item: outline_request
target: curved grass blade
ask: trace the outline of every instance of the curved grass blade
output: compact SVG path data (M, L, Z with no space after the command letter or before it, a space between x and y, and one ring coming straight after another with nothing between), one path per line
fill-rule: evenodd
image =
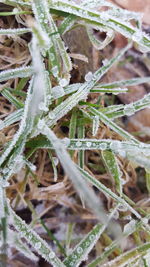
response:
M106 32L106 38L102 41L96 38L95 34L94 36L93 28L89 26L86 27L88 36L92 44L96 49L101 50L105 48L114 38L114 31L108 28L108 30L106 27L102 27L102 26L98 28L95 28L101 32Z
M49 4L50 8L52 8L56 10L67 12L67 13L75 15L81 18L81 19L88 20L88 22L95 22L96 25L101 26L106 26L117 31L123 35L127 38L132 40L136 42L140 47L141 50L146 52L150 51L150 38L139 29L133 26L129 22L125 21L122 20L124 19L119 19L112 15L107 12L99 12L91 10L80 5L78 5L71 1L71 2L66 0L56 1L49 0Z

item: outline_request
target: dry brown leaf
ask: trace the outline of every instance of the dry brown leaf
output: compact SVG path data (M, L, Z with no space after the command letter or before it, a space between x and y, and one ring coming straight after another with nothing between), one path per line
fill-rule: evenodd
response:
M141 111L136 113L136 114L129 118L127 129L130 132L137 132L135 131L141 132L140 137L146 138L144 137L150 137L150 109L148 108L145 109Z

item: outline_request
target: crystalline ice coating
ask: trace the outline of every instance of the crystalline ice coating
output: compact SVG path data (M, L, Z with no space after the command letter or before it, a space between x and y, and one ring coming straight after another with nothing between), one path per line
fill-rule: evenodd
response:
M5 123L1 120L0 121L0 129L4 128L5 127Z
M84 251L83 250L82 247L78 247L77 249L77 253L80 254Z
M105 66L108 64L109 60L108 59L104 59L102 62L104 67Z
M90 235L89 239L91 240L89 241L94 241L92 240L96 237L94 235Z
M124 212L128 210L129 209L125 206L120 204L118 207L118 210Z
M55 253L54 252L50 252L49 254L49 258L52 259L55 257Z
M65 95L65 92L62 86L56 86L52 88L52 94L55 99L59 98Z
M53 161L56 167L58 165L59 161L57 157L53 157Z
M97 133L99 126L99 116L94 116L93 121L93 126L92 131L94 137Z
M78 141L77 140L76 145L77 147L81 147L82 146L82 142Z
M135 220L131 220L129 223L124 226L124 231L122 231L126 234L128 234L132 233L133 230L134 232L136 221Z
M99 145L99 149L102 150L106 150L107 148L107 144L106 143L102 143Z
M48 116L50 120L51 119L54 119L55 117L55 116L54 112L49 112Z
M46 103L42 102L39 104L39 109L44 111L47 112L48 110L48 109L45 104Z
M43 128L45 124L44 120L42 119L41 121L40 119L37 126L39 130L43 129Z
M130 105L126 105L124 108L124 115L130 116L134 114L135 113L135 109L133 105L134 104L128 104Z
M142 218L142 222L145 224L148 224L149 220L148 218Z
M141 31L139 31L139 30L135 32L132 36L133 41L138 42L142 39L143 35Z
M53 53L50 53L50 58L53 62L55 59L55 57Z
M89 82L90 81L92 80L93 76L92 72L88 72L85 76L85 81Z
M126 158L126 151L122 150L118 150L119 155L124 158Z
M106 12L101 12L100 15L101 18L107 21L107 19L108 21L110 17L108 13Z
M54 77L57 77L59 72L57 65L56 67L55 65L52 69L52 74L53 72Z
M35 246L36 249L40 249L41 247L41 243L39 242L38 241L35 245Z
M126 220L131 220L132 219L131 215L126 215L128 216L124 216L123 219Z
M32 234L28 234L30 235L28 237L30 241L32 238Z
M91 147L92 143L90 142L88 142L86 143L87 147Z
M113 141L115 142L110 143L110 149L114 151L116 151L121 150L122 146L121 142L117 141Z
M117 220L119 217L119 212L116 210L113 214L113 216L112 217Z
M59 83L60 86L64 87L68 85L68 80L64 78L60 80Z
M63 138L62 141L66 148L67 147L70 145L70 139L68 138Z
M31 164L30 168L34 173L36 170L36 166L32 164Z
M8 181L1 179L0 180L0 186L4 188L9 186L10 185Z
M122 185L126 184L127 181L121 178L120 180Z

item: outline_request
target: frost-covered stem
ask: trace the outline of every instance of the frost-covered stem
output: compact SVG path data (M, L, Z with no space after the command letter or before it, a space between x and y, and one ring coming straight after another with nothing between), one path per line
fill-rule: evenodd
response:
M2 155L0 159L0 165L4 162L7 157L15 145L22 133L24 133L24 132L26 128L26 124L27 122L29 109L32 96L32 94L33 78L30 82L30 86L29 87L27 96L25 104L24 112L20 125L18 132L15 134L13 139L10 144L6 149Z
M119 19L109 13L101 12L91 10L80 5L75 4L74 2L65 0L57 1L49 0L49 4L50 8L52 8L56 10L60 10L77 16L82 18L83 19L93 22L99 26L103 25L104 26L110 27L110 29L114 29L114 30L119 32L129 39L131 39L137 43L144 49L148 52L149 50L150 52L150 38L139 29L134 27L128 22L121 19Z
M6 81L10 79L13 79L19 77L19 78L26 77L30 77L33 73L33 68L29 66L27 67L20 67L15 69L11 69L4 71L0 72L0 82Z
M67 175L68 175L76 189L78 193L82 196L84 200L92 210L95 214L103 223L107 224L108 220L102 204L95 194L91 188L90 190L88 183L82 179L79 171L75 165L72 161L69 155L66 150L65 146L61 143L52 130L43 122L43 126L41 130L41 131L51 142L52 143L56 153Z
M73 250L69 255L64 261L64 264L69 267L74 266L78 267L81 263L83 261L87 259L88 255L95 245L103 232L104 232L107 226L107 224L103 225L102 224L98 224L93 227L93 228L80 242ZM116 207L112 212L109 217L109 220L111 220L116 210ZM111 227L110 228L111 230Z
M5 257L3 264L4 267L6 266L5 260L6 261L7 259L7 245L8 241L7 243L8 237L8 211L7 206L5 193L4 184L3 184L4 182L2 177L0 177L1 179L0 184L1 182L0 189L0 223L2 234L2 241L1 252Z
M13 224L16 230L20 233L21 237L24 237L29 244L31 244L38 253L40 255L47 261L53 265L51 266L58 267L63 267L65 266L58 258L45 241L35 232L31 229L30 228L20 217L16 215L14 211L10 208L10 214L12 218Z
M0 122L0 130L5 129L3 128L7 127L12 124L20 120L21 120L23 113L23 109L18 109L20 110L17 110L12 113L5 118L5 120L1 121Z
M18 35L24 34L32 31L31 30L30 28L21 28L19 29L0 29L0 35L15 35L13 34Z
M116 201L121 204L128 209L139 219L141 219L141 215L137 212L122 198L118 196L114 193L112 191L99 181L95 179L95 178L85 171L78 166L77 167L81 174L83 178L89 182L96 187L105 194L110 197Z
M90 139L86 138L84 139L69 139L69 141L66 145L66 148L70 150L112 150L113 152L122 154L121 151L125 153L124 154L125 156L127 151L128 152L140 153L144 153L144 155L149 155L150 151L150 145L141 142L137 143L135 143L128 141L121 141L109 139ZM41 148L54 149L50 141L42 137L41 138L37 137L38 138L33 139L27 143L27 147L30 148L34 147L36 149ZM63 138L59 141L63 142Z
M90 91L102 77L110 68L110 67L118 61L131 46L131 44L128 44L127 46L118 53L116 57L112 58L107 64L96 71L91 78L91 81L87 82L86 82L80 87L78 91L71 96L69 97L65 100L53 110L53 112L49 114L50 115L46 118L46 122L48 126L52 126L53 125L61 118L65 115L74 107L78 104L78 102L84 99L88 96L88 94ZM53 119L52 117L53 114Z
M113 260L108 263L103 264L103 267L115 267L119 266L123 267L131 263L132 263L132 261L141 257L145 255L146 255L146 254L150 248L150 242L135 248L119 256Z
M104 123L110 128L116 132L124 138L128 140L133 141L133 142L138 144L140 142L131 135L121 128L115 123L111 121L111 120L107 118L107 116L103 114L103 113L92 107L90 107L89 110L93 115L95 115L99 116L100 120Z

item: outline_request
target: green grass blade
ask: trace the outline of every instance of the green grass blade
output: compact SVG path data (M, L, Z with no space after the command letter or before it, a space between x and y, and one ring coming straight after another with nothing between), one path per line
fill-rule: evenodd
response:
M123 35L127 38L132 40L136 42L141 48L141 50L146 52L150 51L150 38L139 29L133 26L128 22L123 20L123 18L119 19L112 15L107 12L99 12L91 10L80 5L78 5L71 1L62 1L64 0L58 1L60 0L56 1L49 0L49 4L50 8L57 10L63 11L77 16L80 17L85 20L88 20L88 22L95 22L95 24L99 26L103 25L108 27L117 31Z
M116 258L108 263L103 264L103 267L110 267L108 266L114 267L118 266L122 267L126 266L126 265L131 263L132 265L132 261L136 260L140 258L148 253L149 253L150 245L149 241L148 243L146 243L127 252Z
M129 44L117 54L117 56L113 58L104 66L96 71L91 78L91 81L87 82L86 82L80 87L78 91L71 96L69 97L54 109L53 112L50 112L46 119L46 122L48 126L52 126L53 125L61 118L65 115L74 107L78 104L78 102L87 97L87 96L90 91L101 78L112 66L114 64L120 59L129 48L130 46L130 44Z
M10 79L13 79L19 77L19 78L26 77L30 77L33 73L33 68L29 66L30 67L22 67L14 69L12 69L0 72L0 82L6 81Z
M91 115L95 115L99 116L100 120L110 128L120 135L127 140L129 140L135 143L139 143L139 141L137 140L130 134L121 128L115 123L113 122L109 119L104 114L92 107L89 107L89 111L93 114Z
M122 195L122 189L121 174L117 160L117 159L114 154L113 152L109 151L106 150L101 152L104 163L108 171L114 180L115 182L117 192L121 195L120 196Z
M4 119L4 120L0 122L0 130L4 129L4 128L9 126L14 123L20 120L21 120L23 113L23 109L18 109L20 110L15 111L6 117L6 119Z
M13 34L17 35L21 35L32 31L31 30L30 28L21 28L19 29L0 29L0 35L15 35Z
M40 255L47 261L55 267L63 267L65 266L58 258L45 241L31 229L30 228L20 217L16 215L14 211L10 210L15 229L21 233L22 237L24 237L28 243L32 245L38 253Z
M8 101L18 109L25 107L24 106L24 104L14 96L13 95L7 88L6 88L2 90L1 93Z
M87 257L87 256L94 246L100 237L102 233L104 230L104 226L100 224L97 224L84 238L73 250L72 252L64 261L65 266L69 267L73 266L77 266L76 267L80 265L82 261L84 261Z
M93 190L89 187L86 181L81 180L81 176L79 171L76 167L74 163L72 161L69 155L66 150L65 146L61 143L52 130L47 127L44 121L43 122L43 127L40 121L40 124L41 132L48 138L53 145L54 148L57 156L61 163L66 173L69 177L71 180L77 191L83 199L85 201L95 214L97 218L98 218L103 222L107 223L107 217L102 204L95 194Z

